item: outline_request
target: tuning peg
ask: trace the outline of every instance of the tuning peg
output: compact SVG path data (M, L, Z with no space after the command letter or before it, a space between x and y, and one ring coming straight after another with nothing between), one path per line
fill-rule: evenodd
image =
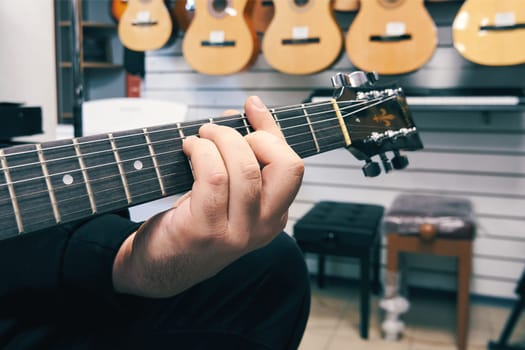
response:
M374 162L369 159L367 159L365 164L362 169L365 176L368 177L374 177L378 176L381 172L380 165L376 162Z
M338 73L331 78L332 83L333 87L337 88L346 87L352 87L356 88L359 87L370 86L374 84L378 79L377 73L373 72L366 73L362 71L356 71L351 73Z
M383 165L383 167L386 173L390 172L393 168L392 164L389 159L388 159L384 153L380 153L379 155Z
M409 162L407 157L403 155L402 156L398 150L394 150L394 152L395 156L392 159L392 164L394 168L398 170L406 168L408 166Z

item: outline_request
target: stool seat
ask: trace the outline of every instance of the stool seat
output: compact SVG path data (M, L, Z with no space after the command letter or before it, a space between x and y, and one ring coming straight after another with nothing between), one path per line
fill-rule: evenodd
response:
M346 202L322 201L317 203L301 218L294 224L294 236L302 252L318 253L318 284L322 288L324 279L324 264L326 255L334 255L358 258L360 263L361 305L361 322L360 333L362 338L368 338L370 292L371 288L370 279L370 266L373 262L373 283L372 288L376 291L380 290L379 275L380 226L384 211L382 206L369 204Z
M387 275L397 276L399 265L398 256L402 253L418 253L456 257L458 262L457 277L457 303L456 332L458 349L463 350L467 349L470 281L472 268L472 245L475 234L475 222L471 203L465 199L425 195L403 194L397 196L384 218L384 226L387 237ZM429 231L428 226L434 227Z
M427 195L406 194L402 194L397 196L385 216L384 221L385 232L395 232L404 235L417 235L421 234L421 228L425 225L430 225L434 227L437 236L444 238L459 239L473 239L475 235L475 221L471 202L465 199Z
M361 248L370 246L377 238L379 225L384 212L384 207L377 205L345 202L323 201L317 204L294 225L294 236L300 243L306 246L310 246L323 252L335 255L340 254L345 254L349 250L353 251Z

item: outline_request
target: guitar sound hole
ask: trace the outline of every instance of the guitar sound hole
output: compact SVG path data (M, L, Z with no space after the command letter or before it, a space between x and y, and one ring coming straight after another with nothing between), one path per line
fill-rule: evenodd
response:
M227 0L213 0L212 6L214 11L218 12L222 12L226 9L228 2Z
M294 2L296 5L302 7L300 6L304 6L308 4L309 0L294 0Z

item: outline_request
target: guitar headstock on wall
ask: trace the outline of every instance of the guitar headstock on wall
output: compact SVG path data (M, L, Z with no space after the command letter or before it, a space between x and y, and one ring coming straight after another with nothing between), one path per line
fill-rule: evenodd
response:
M372 157L378 155L385 172L389 172L393 169L404 169L408 164L408 158L401 154L401 150L412 151L422 149L423 145L418 135L416 127L412 118L402 89L396 85L381 86L376 84L378 78L377 74L358 71L348 74L339 73L332 78L332 83L336 89L334 93L348 132L347 148L357 159L366 161L363 170L364 174L371 177L379 175L381 171L379 163L372 160ZM393 157L388 159L386 152L393 152Z

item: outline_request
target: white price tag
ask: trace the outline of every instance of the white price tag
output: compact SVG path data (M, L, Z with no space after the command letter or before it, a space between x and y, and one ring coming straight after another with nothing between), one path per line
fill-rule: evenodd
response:
M225 35L224 31L211 31L209 37L209 41L212 43L223 43L225 40Z
M151 21L151 13L148 11L138 11L136 17L135 22L140 24L141 23L150 23Z
M309 28L306 26L296 26L292 28L292 39L307 39L309 34Z
M516 24L515 12L502 12L500 13L496 13L495 18L495 26L512 26Z
M404 22L388 22L386 25L386 35L389 36L400 36L406 34L406 26Z

